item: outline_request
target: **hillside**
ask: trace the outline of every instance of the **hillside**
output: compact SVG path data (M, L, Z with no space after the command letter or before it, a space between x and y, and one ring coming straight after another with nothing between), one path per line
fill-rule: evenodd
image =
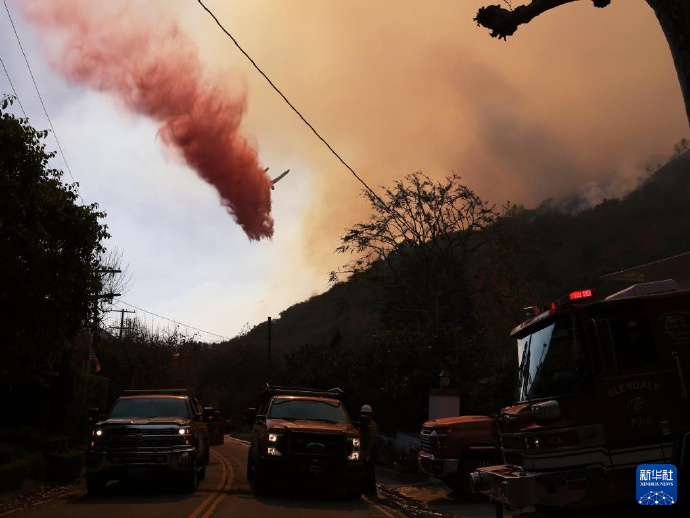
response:
M618 283L600 281L600 276L632 266L690 250L690 153L685 153L659 169L640 186L622 199L605 200L594 207L574 215L561 212L557 205L524 211L517 216L524 236L522 251L523 261L532 293L538 300L524 302L545 304L570 290L585 287L597 287L605 294L622 288ZM372 311L369 290L364 280L357 279L334 287L324 293L289 307L273 322L272 337L274 357L278 363L281 355L305 344L352 343L382 328L377 315ZM267 342L266 324L254 328L247 337L258 347Z

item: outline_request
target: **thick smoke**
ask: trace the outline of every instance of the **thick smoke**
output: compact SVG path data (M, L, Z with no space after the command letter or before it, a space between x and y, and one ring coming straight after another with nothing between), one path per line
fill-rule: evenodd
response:
M212 77L204 70L195 46L173 21L158 13L154 19L143 3L131 8L122 2L95 2L83 0L62 0L22 6L29 20L41 27L48 38L50 53L60 71L69 79L101 91L111 92L121 99L128 109L161 122L159 133L164 143L174 149L201 177L218 191L221 201L250 239L256 240L273 235L273 220L271 216L270 180L259 163L257 152L240 132L240 124L246 108L246 94L244 86L230 88L226 79L219 76Z

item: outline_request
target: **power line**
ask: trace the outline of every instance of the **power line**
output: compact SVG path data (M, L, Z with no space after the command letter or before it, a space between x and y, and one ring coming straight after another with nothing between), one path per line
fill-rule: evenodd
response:
M300 112L287 98L282 92L261 69L256 63L240 45L230 32L225 28L214 14L201 0L197 0L199 4L203 7L225 34L232 40L235 45L250 62L254 67L266 80L270 85L283 99L290 107L311 130L326 146L331 152L354 176L366 189L386 207L388 206L379 197L353 169L333 148L306 119Z
M51 119L48 114L45 104L41 95L31 68L26 54L22 45L12 17L9 9L5 0L3 0L4 5L6 10L15 35L20 48L27 66L28 70L37 93L42 107L48 121L59 150L73 183L78 185L73 175L64 153ZM83 199L77 187L77 193L83 204L85 204Z
M190 325L185 324L181 322L162 316L152 312L133 305L121 300L117 301L130 307L143 312L173 323L190 329L221 338L225 340L231 340L231 338L221 335L203 330Z
M5 66L4 62L0 56L0 65L1 63L4 70L15 97L16 98L18 103L25 118L28 119L28 117L24 109L17 92L13 84L7 69Z

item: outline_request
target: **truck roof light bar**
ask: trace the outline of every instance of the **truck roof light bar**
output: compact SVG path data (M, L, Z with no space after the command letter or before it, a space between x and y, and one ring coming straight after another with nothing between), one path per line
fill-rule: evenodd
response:
M581 290L572 292L568 295L570 301L576 300L578 299L589 298L593 297L593 290L589 289L585 290Z
M168 395L187 396L191 393L186 389L131 389L129 390L124 390L123 395L131 396L134 395Z
M590 289L585 289L583 290L578 290L571 292L567 295L556 301L551 303L550 308L551 310L555 310L559 307L567 304L581 301L585 299L590 299L596 296L596 290Z
M338 399L342 399L344 393L342 389L336 388L326 390L296 387L274 386L267 384L262 393L266 394L279 395L307 396L310 397L325 397Z

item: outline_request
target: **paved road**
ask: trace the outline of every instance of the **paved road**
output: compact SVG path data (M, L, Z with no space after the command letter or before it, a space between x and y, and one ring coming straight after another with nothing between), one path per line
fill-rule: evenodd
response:
M12 518L52 518L57 517L84 518L97 516L101 518L207 518L216 517L251 518L272 517L290 518L295 517L317 518L360 517L394 518L396 514L365 499L355 501L333 496L306 493L295 498L288 495L268 497L254 497L245 477L246 468L247 446L227 438L225 445L213 448L211 462L207 468L207 476L194 494L178 494L160 483L142 481L130 484L112 483L108 486L105 495L98 497L87 496L85 490L66 499L41 505L11 514Z

